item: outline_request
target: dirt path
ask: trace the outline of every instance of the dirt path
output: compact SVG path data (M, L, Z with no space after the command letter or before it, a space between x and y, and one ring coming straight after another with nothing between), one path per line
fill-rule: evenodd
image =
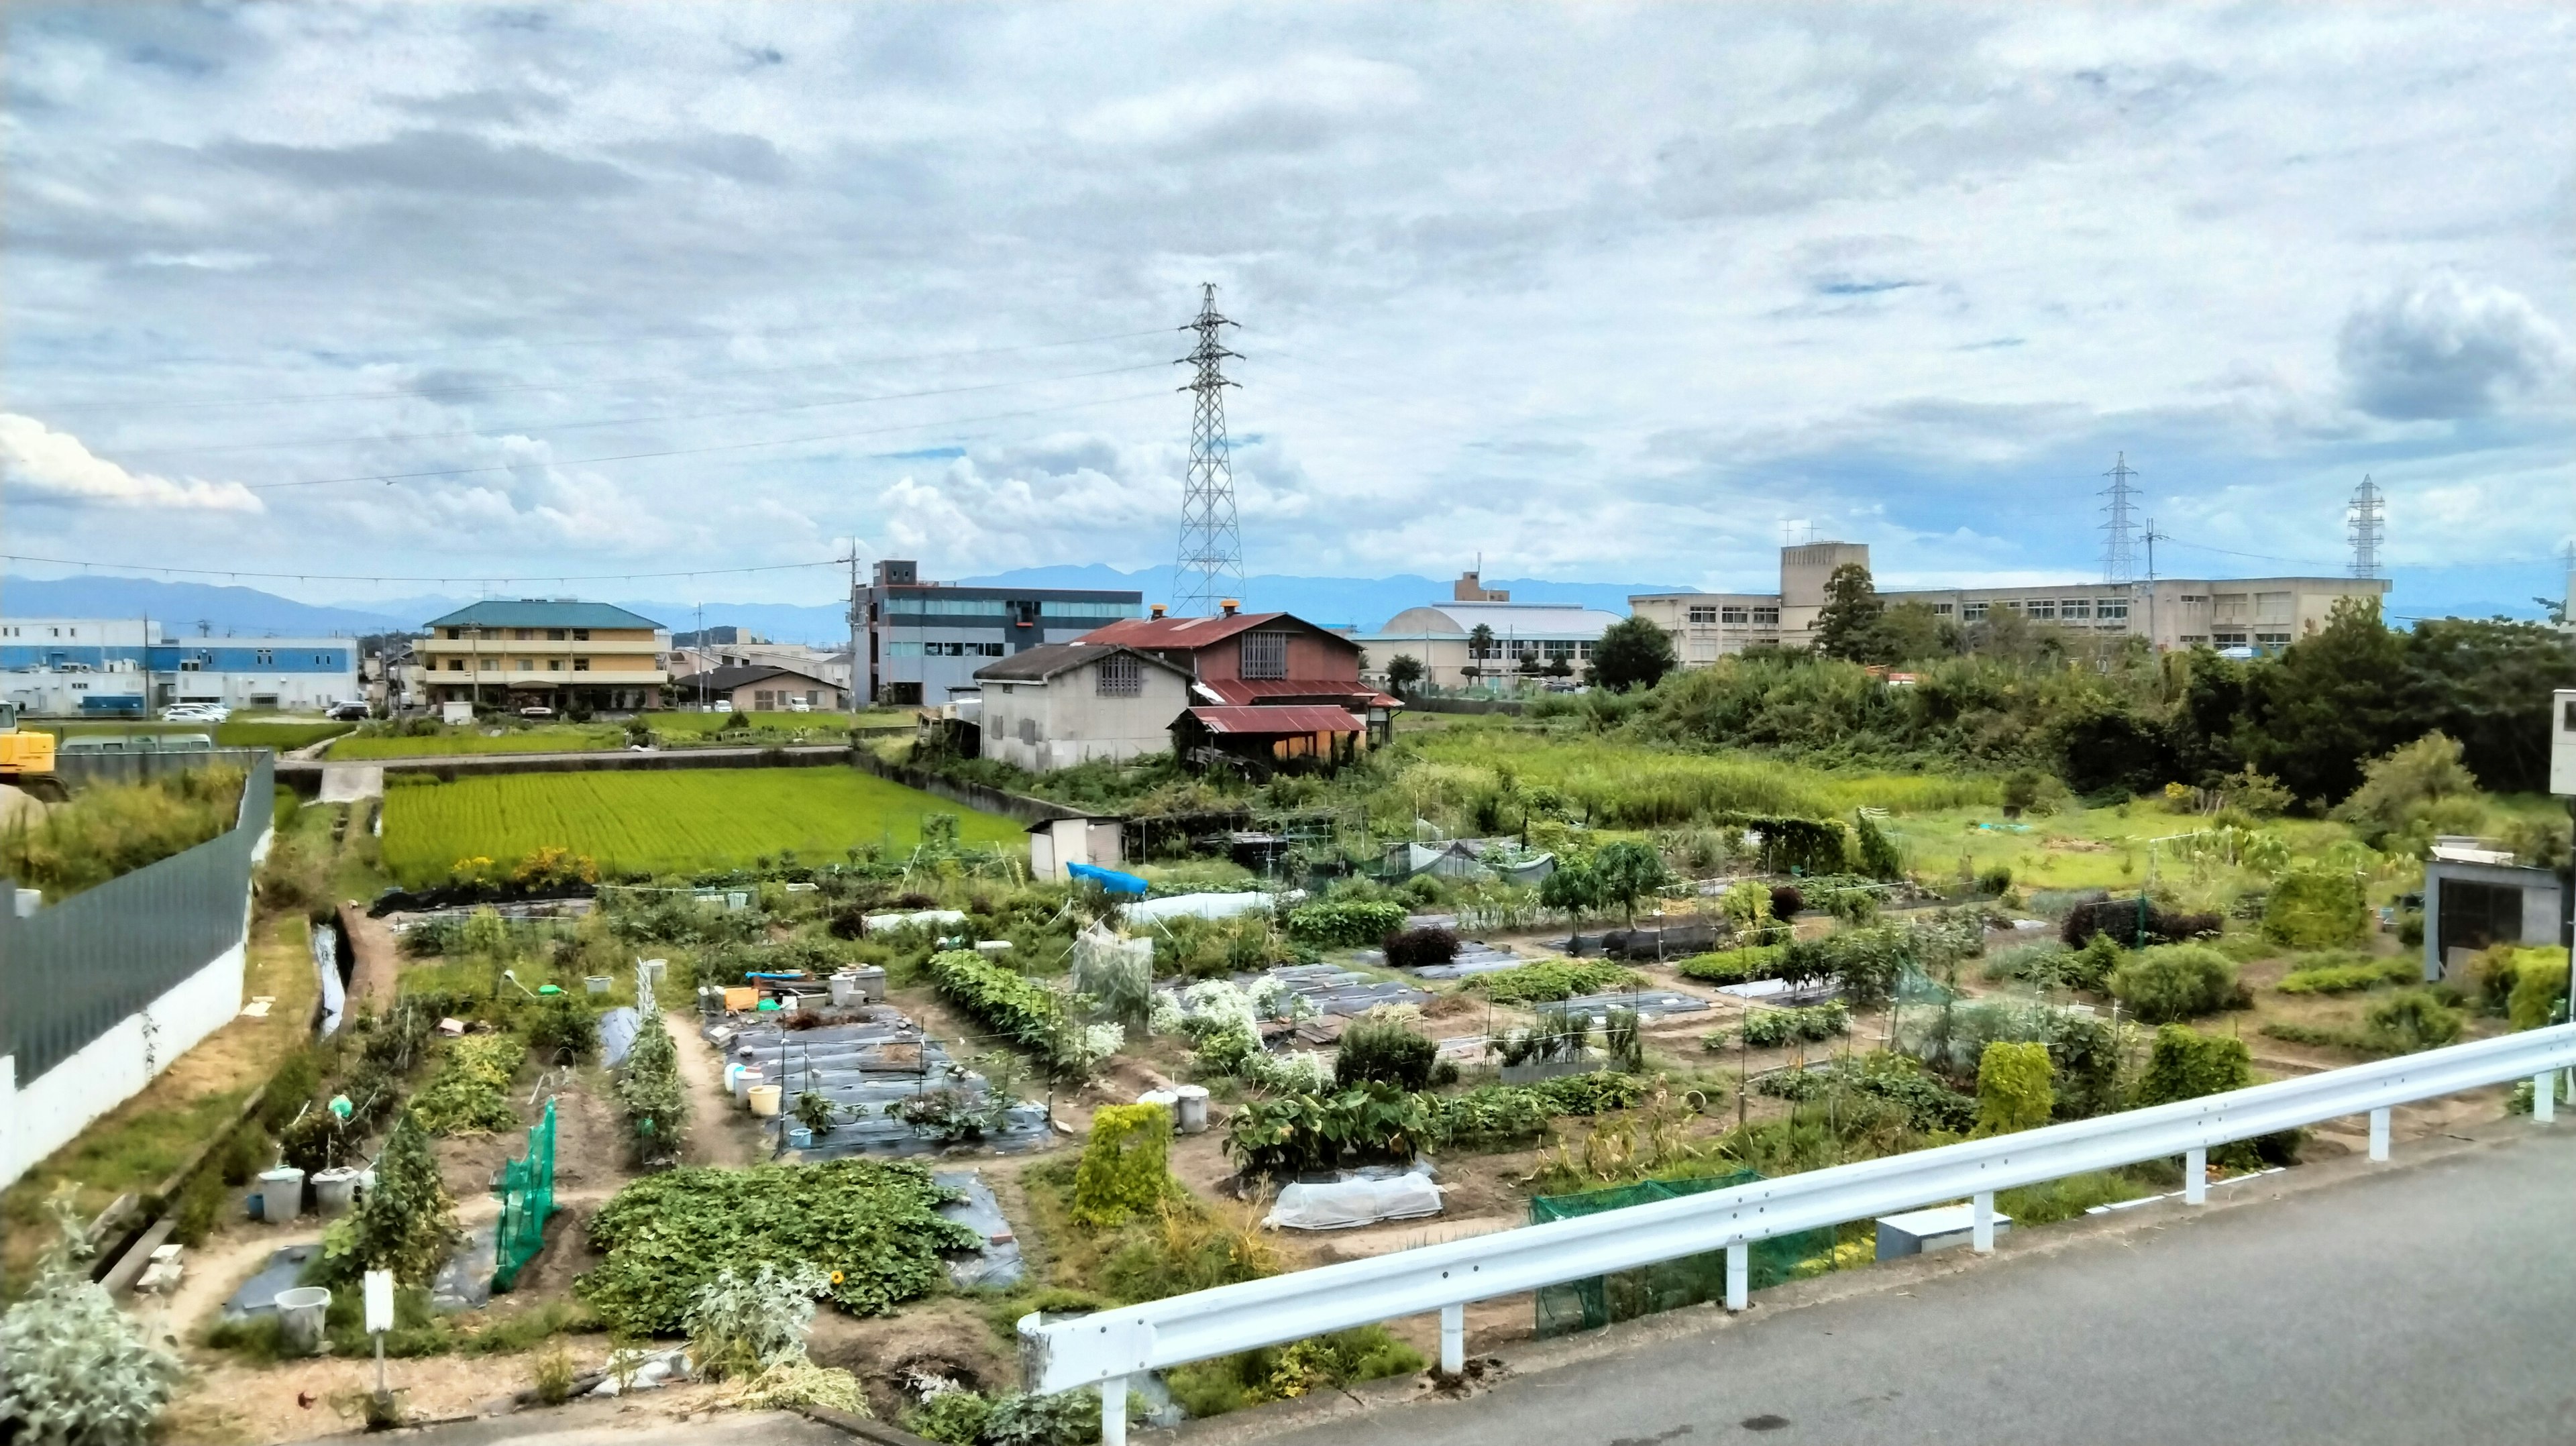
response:
M369 917L364 908L352 901L339 905L338 915L352 954L351 972L346 992L348 1010L353 1014L362 1010L382 1011L395 999L399 966L399 946L392 932L383 920Z
M683 1160L692 1165L746 1167L756 1162L758 1155L750 1135L732 1117L732 1098L723 1087L722 1061L714 1049L699 1035L694 1018L675 1007L664 1011L664 1020L674 1039L679 1071L687 1090L691 1113L683 1150Z

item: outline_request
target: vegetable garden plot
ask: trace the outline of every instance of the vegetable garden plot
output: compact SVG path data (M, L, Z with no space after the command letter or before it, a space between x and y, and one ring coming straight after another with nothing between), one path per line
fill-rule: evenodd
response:
M517 858L543 847L559 847L593 858L604 874L670 873L740 866L791 850L816 863L839 858L850 848L877 846L900 852L919 844L925 815L959 815L961 843L1024 846L1026 834L1014 820L963 809L944 800L856 770L801 768L511 775L389 789L384 824L385 864L400 882L416 887L445 879L460 857Z
M1542 1339L1724 1297L1726 1251L1719 1250L1544 1288L1536 1293L1537 1333ZM1646 1182L1564 1196L1533 1197L1529 1221L1536 1224L1744 1184L1763 1177L1747 1169L1726 1175ZM1823 1228L1753 1242L1749 1255L1749 1289L1758 1290L1834 1267L1835 1230Z

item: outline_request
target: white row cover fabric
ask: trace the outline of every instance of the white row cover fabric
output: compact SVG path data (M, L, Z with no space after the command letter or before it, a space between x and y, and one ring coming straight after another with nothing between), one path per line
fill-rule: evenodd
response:
M1421 1173L1410 1173L1379 1178L1357 1178L1318 1184L1296 1183L1284 1187L1264 1224L1268 1227L1307 1230L1333 1230L1436 1215L1442 1212L1441 1188Z
M1212 920L1271 910L1277 896L1260 892L1239 893L1198 893L1143 900L1122 905L1122 918L1131 927L1153 923L1174 917L1189 916Z
M916 926L942 926L964 924L968 916L961 911L934 909L908 913L886 913L863 916L863 927L870 934Z

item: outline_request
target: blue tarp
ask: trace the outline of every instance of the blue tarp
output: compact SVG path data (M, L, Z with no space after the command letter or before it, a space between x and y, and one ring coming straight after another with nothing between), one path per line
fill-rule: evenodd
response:
M1066 866L1071 877L1098 883L1109 893L1144 896L1149 890L1149 883L1141 877L1088 864L1071 863Z

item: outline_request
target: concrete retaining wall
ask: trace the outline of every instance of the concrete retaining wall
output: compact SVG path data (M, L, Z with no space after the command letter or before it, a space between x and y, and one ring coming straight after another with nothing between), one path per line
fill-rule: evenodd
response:
M1524 712L1526 706L1522 700L1451 697L1418 697L1406 699L1406 707L1412 710L1427 713L1479 715L1499 714L1518 715Z
M853 764L878 776L980 811L1006 816L1030 824L1061 818L1084 816L1081 810L1046 800L979 785L955 781L915 767L888 763L863 749L851 754Z

